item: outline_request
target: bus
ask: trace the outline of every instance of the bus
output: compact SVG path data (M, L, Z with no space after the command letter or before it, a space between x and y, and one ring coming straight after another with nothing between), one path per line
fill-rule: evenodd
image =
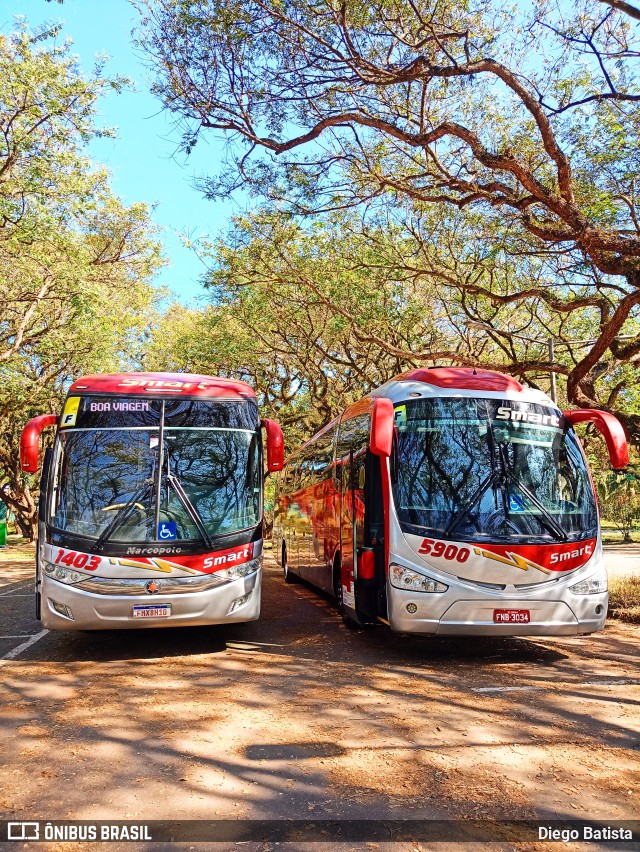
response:
M287 582L302 579L335 597L346 624L355 628L382 622L396 632L447 635L579 635L603 629L608 597L594 485L573 424L589 421L603 434L614 469L628 464L627 442L621 424L610 413L589 409L562 411L542 392L522 385L513 378L494 371L457 367L408 370L349 407L292 455L279 475L274 520L274 550Z
M285 458L282 431L273 420L260 420L255 392L244 382L199 375L151 373L83 376L71 385L60 416L46 413L28 422L21 435L21 468L28 473L38 472L40 435L46 427L57 427L52 446L45 451L42 467L36 569L36 614L46 629L75 630L204 625L255 620L260 614L263 494L263 445L261 427L265 428L268 471L281 470Z

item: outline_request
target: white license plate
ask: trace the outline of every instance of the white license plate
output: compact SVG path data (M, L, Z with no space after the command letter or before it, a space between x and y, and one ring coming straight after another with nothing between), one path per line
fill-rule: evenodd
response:
M133 606L133 618L148 618L169 617L171 614L171 604L164 604L162 605L145 605Z
M525 624L530 622L530 610L508 609L495 609L493 615L494 623L515 624Z

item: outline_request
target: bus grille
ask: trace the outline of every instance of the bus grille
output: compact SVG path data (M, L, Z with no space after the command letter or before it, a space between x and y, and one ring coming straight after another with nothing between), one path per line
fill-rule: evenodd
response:
M225 577L218 577L214 575L203 575L203 576L160 578L114 578L92 577L74 585L74 588L93 593L105 595L130 596L137 596L146 595L150 598L165 595L185 594L203 591L229 583L229 579ZM159 587L158 591L151 595L147 591L146 585L151 579L155 580Z

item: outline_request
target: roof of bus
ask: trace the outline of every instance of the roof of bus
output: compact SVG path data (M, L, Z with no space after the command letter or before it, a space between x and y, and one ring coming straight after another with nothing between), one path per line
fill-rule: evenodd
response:
M496 391L503 391L510 390L519 392L523 391L523 386L511 376L495 371L469 367L438 367L434 368L424 368L411 370L394 377L394 381L417 381L445 388Z
M78 378L71 386L69 393L93 393L127 395L168 394L189 397L219 397L240 399L255 398L255 391L246 383L234 380L209 376L178 373L141 373L103 374L90 375Z
M396 403L412 396L454 396L514 399L557 407L543 391L523 385L511 376L495 371L469 367L435 367L411 370L398 375L371 392L370 397L387 397Z

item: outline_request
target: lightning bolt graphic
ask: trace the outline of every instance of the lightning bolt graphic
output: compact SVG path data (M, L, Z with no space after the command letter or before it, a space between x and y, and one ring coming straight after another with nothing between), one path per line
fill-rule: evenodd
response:
M147 570L155 571L167 574L171 574L173 569L176 568L188 574L200 574L197 570L161 559L157 558L153 558L147 563L142 563L134 560L122 559L116 561L122 567L126 567L141 568Z
M486 558L527 571L532 567L548 575L552 572L531 560L526 559L518 554L509 552L504 556L482 549L474 548L475 554L484 556Z

